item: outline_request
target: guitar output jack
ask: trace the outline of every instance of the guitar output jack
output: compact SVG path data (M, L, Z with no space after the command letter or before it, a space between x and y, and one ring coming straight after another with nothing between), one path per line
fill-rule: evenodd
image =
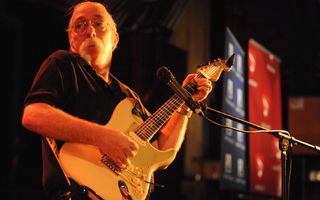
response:
M118 186L121 194L124 198L124 200L132 200L131 196L129 195L129 191L127 186L126 185L124 181L119 180L118 182Z

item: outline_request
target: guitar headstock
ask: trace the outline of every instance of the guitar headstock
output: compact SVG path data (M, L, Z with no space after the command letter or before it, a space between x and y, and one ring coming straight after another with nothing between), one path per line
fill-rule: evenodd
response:
M204 64L198 66L198 68L197 72L204 76L206 78L212 81L214 81L216 82L219 78L222 72L222 71L227 72L231 71L234 60L235 53L226 60L223 60L219 59L210 61Z

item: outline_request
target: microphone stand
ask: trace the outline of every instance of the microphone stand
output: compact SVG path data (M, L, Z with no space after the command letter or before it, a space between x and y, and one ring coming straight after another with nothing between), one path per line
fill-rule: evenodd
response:
M287 171L287 161L288 157L287 154L287 150L294 145L295 145L299 144L303 146L311 149L315 151L320 152L320 147L315 145L310 144L301 140L297 139L293 137L288 134L281 132L273 132L268 129L248 121L242 119L217 110L209 107L205 105L201 104L202 110L205 111L209 111L223 117L229 118L230 119L244 124L255 128L259 130L263 130L270 131L266 133L270 133L274 136L279 138L279 147L281 151L281 155L282 177L282 200L289 200L288 187L289 182L288 184ZM200 112L200 116L205 117L203 118L207 119L202 112Z
M275 136L279 138L279 147L281 151L282 178L282 200L289 200L288 189L287 168L286 170L287 164L287 150L295 144L299 144L314 150L320 152L320 146L312 145L303 141L297 139L291 136L287 131L275 130L270 130L258 125L253 123L236 117L209 107L201 103L194 102L191 95L193 87L191 86L185 90L176 80L171 72L166 67L162 67L157 71L157 75L161 81L165 82L168 85L182 98L190 109L194 112L198 114L202 117L211 122L213 121L204 115L203 111L210 111L219 115L230 119L236 121L263 131L264 129L268 133L270 133ZM228 60L226 63L226 66L232 66L234 54Z

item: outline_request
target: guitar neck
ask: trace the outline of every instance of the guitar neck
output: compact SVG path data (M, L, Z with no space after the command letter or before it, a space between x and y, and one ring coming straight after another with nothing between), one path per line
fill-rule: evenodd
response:
M154 113L143 123L135 130L136 135L140 137L141 139L145 141L149 141L159 130L168 120L174 112L175 111L185 102L178 94L175 94L168 100ZM196 87L197 85L194 80L192 80L184 87L188 93L193 94L196 92ZM197 74L197 77L205 77L200 74Z
M135 130L136 135L144 141L149 141L169 119L173 113L175 111L185 102L178 94L174 94L173 96L154 113L143 123ZM212 62L210 61L204 65L197 67L200 69L196 75L197 78L205 78L211 81L217 81L223 71L229 72L233 63L235 54L234 54L227 60L222 60L218 59L217 61ZM194 94L197 90L197 85L193 78L184 88L190 95Z
M176 94L175 94L164 104L154 113L143 123L135 130L136 135L140 137L141 139L145 141L149 141L154 135L154 134L158 132L161 127L165 124L174 112L176 110L184 103L184 100L181 98Z

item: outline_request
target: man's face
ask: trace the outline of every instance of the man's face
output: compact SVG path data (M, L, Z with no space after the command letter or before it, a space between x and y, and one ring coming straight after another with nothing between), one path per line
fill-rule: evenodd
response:
M112 56L112 53L116 46L118 41L118 34L113 31L108 23L111 19L103 5L96 3L90 2L86 2L77 6L74 11L70 20L69 27L69 40L72 53L78 53L84 58L91 64L97 64L101 65L110 64Z

